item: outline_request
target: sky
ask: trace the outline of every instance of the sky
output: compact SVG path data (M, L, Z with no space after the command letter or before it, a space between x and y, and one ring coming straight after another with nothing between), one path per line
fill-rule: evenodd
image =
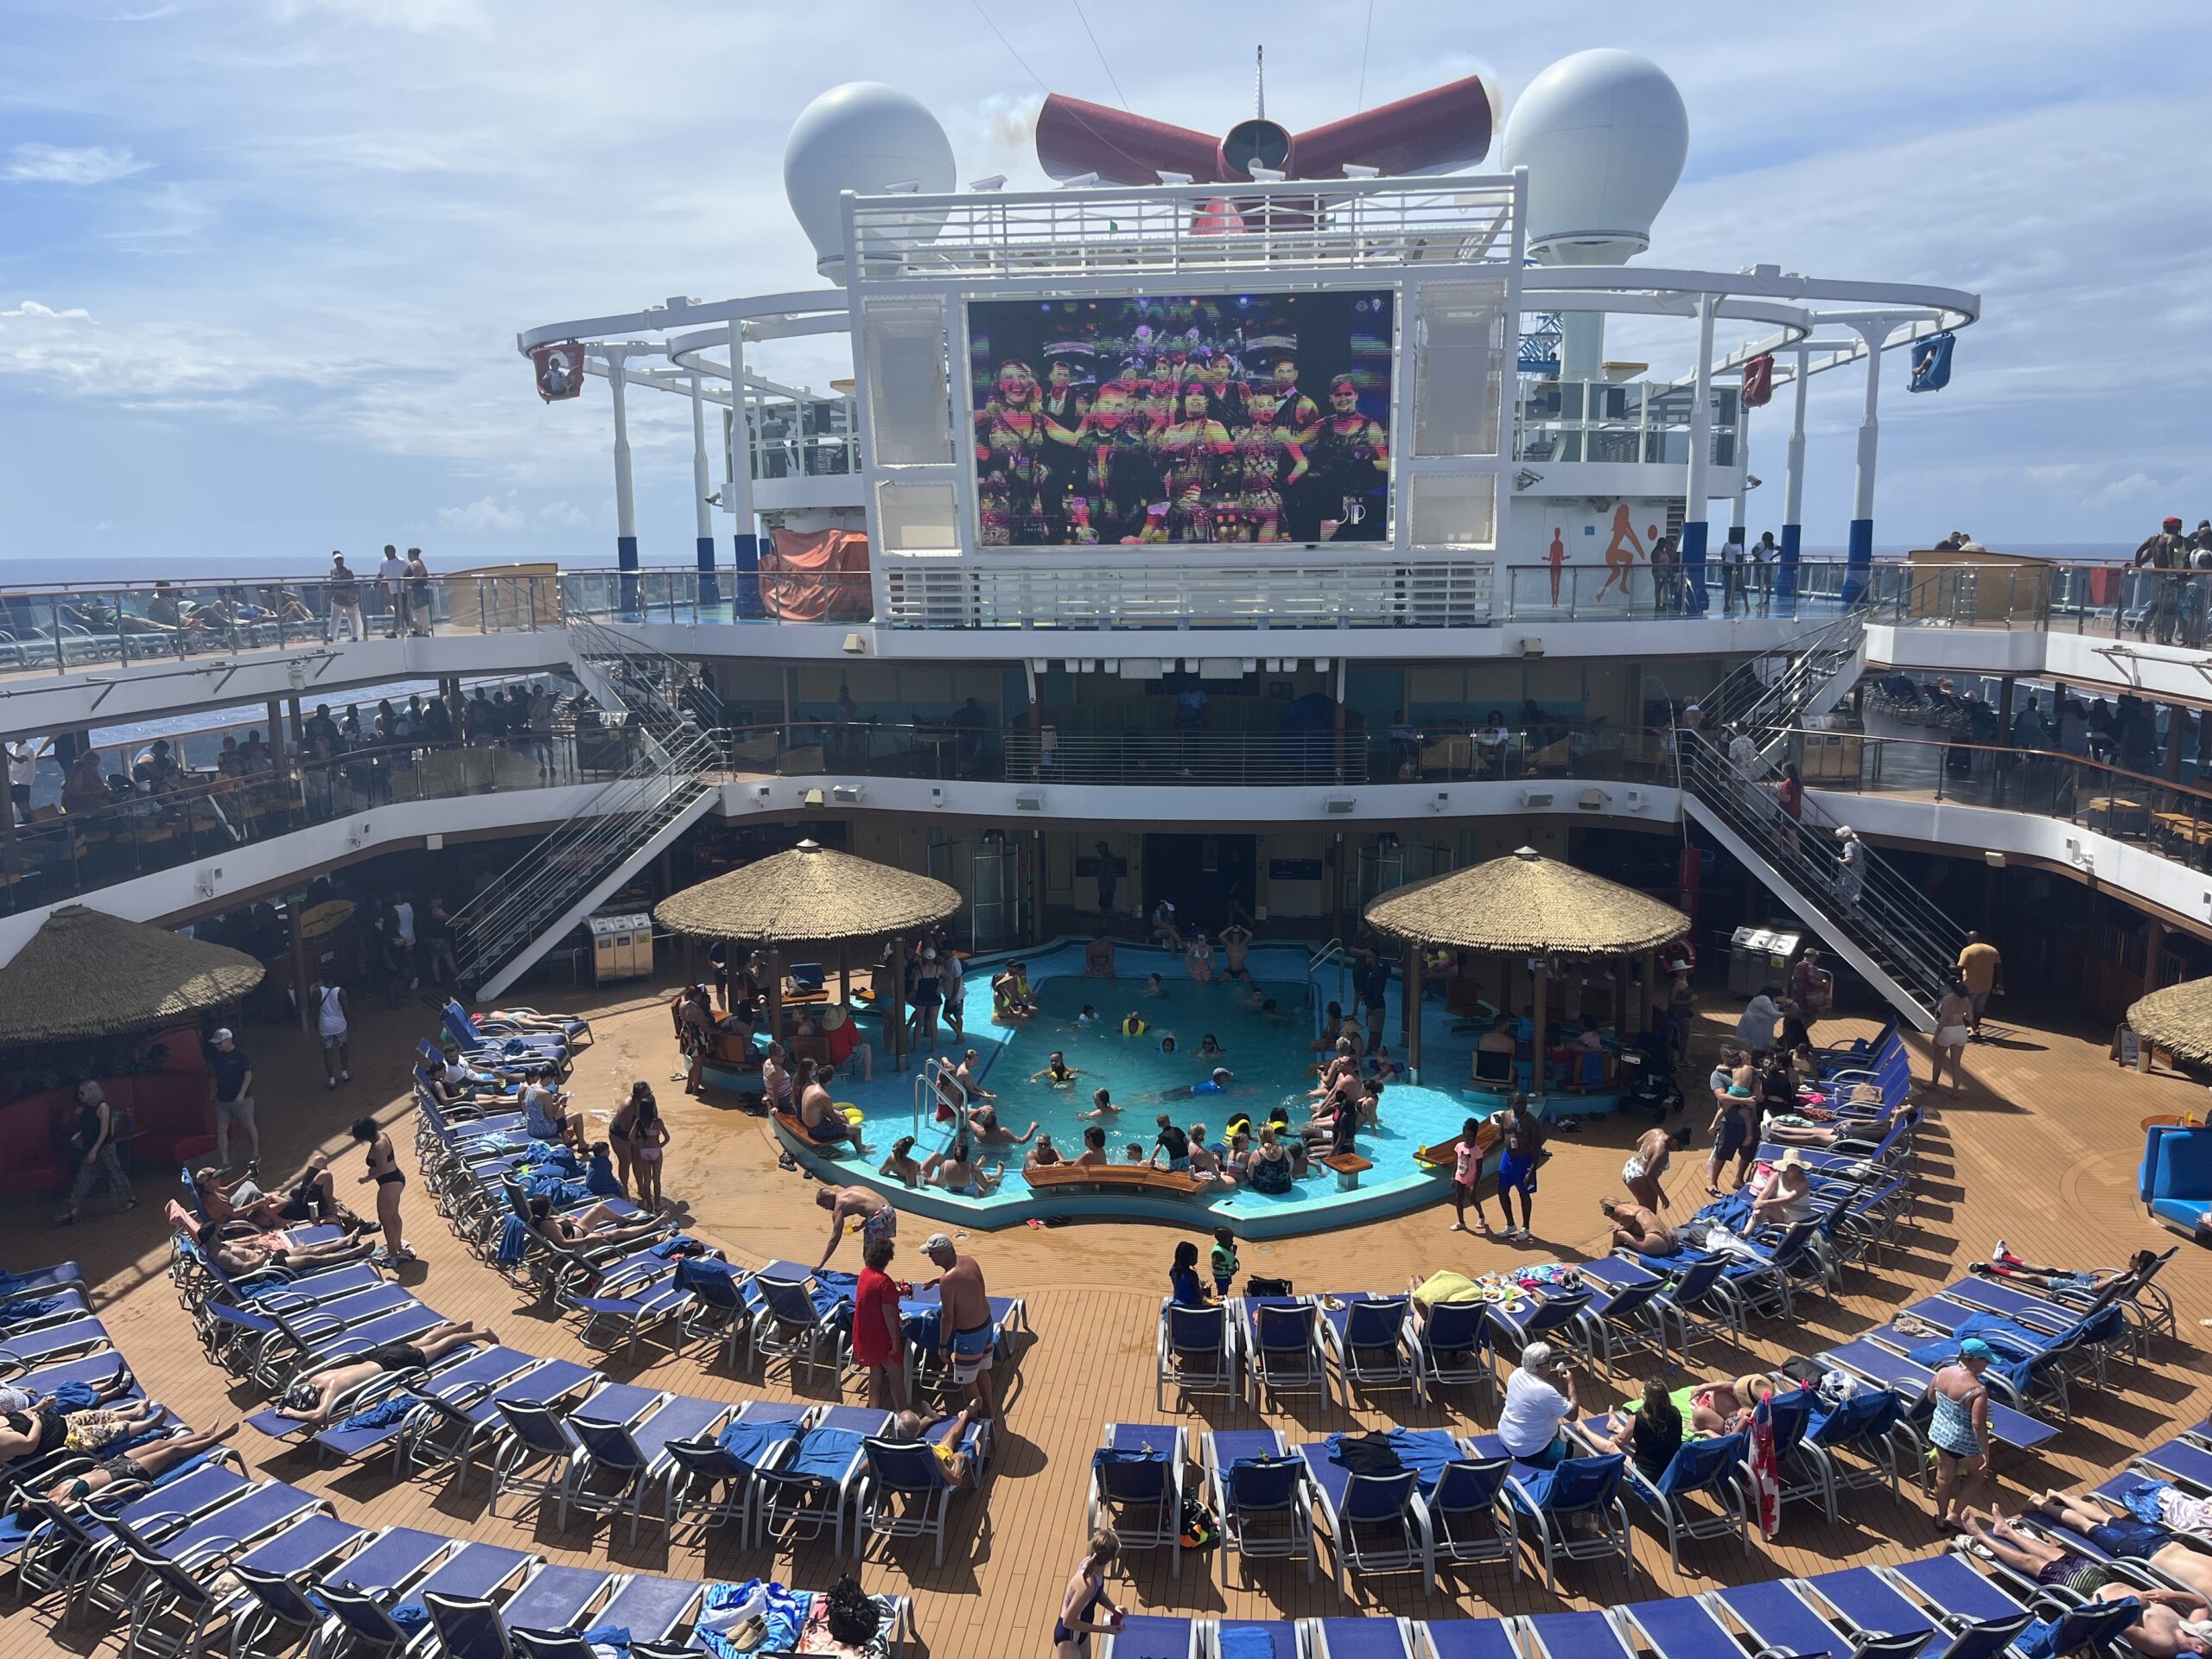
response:
M1281 0L1262 9L1147 0L942 0L769 6L705 0L7 0L0 33L0 560L175 556L181 575L223 575L226 563L420 543L439 569L521 558L611 563L614 526L606 386L544 406L513 346L518 329L690 296L709 299L819 286L781 187L784 137L806 102L842 79L879 79L921 96L949 131L961 175L1041 188L1029 126L1047 88L1217 131L1251 111L1253 46L1265 45L1268 113L1295 130L1478 71L1512 99L1548 62L1593 45L1643 52L1680 84L1693 132L1685 175L1655 229L1653 263L1942 283L1981 293L1985 320L1961 335L1948 391L1885 399L1877 540L1917 546L1961 526L1987 543L2135 543L2166 512L2212 516L2212 456L2202 389L2212 339L2212 176L2196 137L2212 127L2212 32L2193 3L1909 3L1487 8L1405 0ZM693 545L688 404L632 396L640 538L647 562L689 561ZM1850 372L1815 382L1807 544L1843 542L1859 392ZM1779 520L1779 432L1753 441L1754 531ZM819 386L847 369L812 343L761 366ZM1688 335L1632 343L1666 370Z

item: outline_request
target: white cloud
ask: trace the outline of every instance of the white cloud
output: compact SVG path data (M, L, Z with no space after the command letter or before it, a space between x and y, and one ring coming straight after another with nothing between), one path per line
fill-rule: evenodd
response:
M483 496L462 507L444 507L438 510L438 519L442 528L464 533L515 532L524 529L527 517L514 501L514 492L508 492L504 497Z
M11 181L56 183L73 186L92 186L121 179L144 171L149 164L138 161L129 148L99 145L79 148L67 148L42 143L23 143L14 147L10 160L0 175Z
M556 530L588 530L592 523L590 517L573 504L563 499L547 503L537 514L537 524L544 528Z

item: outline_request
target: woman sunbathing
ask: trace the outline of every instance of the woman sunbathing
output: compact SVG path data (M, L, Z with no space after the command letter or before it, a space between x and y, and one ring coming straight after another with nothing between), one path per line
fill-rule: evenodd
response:
M554 1215L550 1198L540 1197L529 1200L530 1230L550 1243L569 1248L582 1247L593 1249L630 1243L662 1233L667 1224L663 1218L623 1215L609 1203L601 1202L575 1216Z
M360 1260L362 1248L356 1239L332 1240L308 1245L285 1244L270 1247L258 1236L225 1236L221 1221L209 1220L199 1229L199 1241L218 1268L232 1275L251 1273L266 1267L294 1272Z
M334 1420L336 1402L346 1393L383 1374L422 1370L454 1348L474 1341L496 1344L498 1338L490 1329L448 1321L411 1341L382 1344L353 1357L335 1361L291 1382L275 1414L305 1424L325 1425Z
M1726 1433L1748 1425L1758 1402L1771 1395L1774 1386L1771 1377L1764 1374L1746 1374L1734 1379L1706 1385L1693 1391L1691 1397L1690 1428L1695 1434L1709 1436Z
M1988 1262L1970 1263L1968 1270L1980 1275L2012 1280L2042 1289L2095 1294L2107 1301L2129 1295L2158 1265L2158 1253L2146 1249L2134 1253L2125 1269L2069 1270L2028 1262L2012 1252L2001 1237L1993 1248Z
M83 1503L96 1493L120 1481L149 1485L166 1471L235 1435L239 1425L235 1421L221 1428L169 1437L141 1445L130 1452L119 1453L48 1487L41 1496L49 1503L67 1510Z
M1663 1256L1674 1255L1680 1246L1674 1230L1652 1210L1632 1201L1602 1199L1598 1206L1611 1227L1611 1243L1616 1249L1624 1248L1643 1255Z
M65 1414L49 1401L28 1411L0 1413L0 1463L21 1461L64 1450L88 1455L151 1432L167 1421L166 1408L158 1402L141 1400L111 1408L98 1407Z

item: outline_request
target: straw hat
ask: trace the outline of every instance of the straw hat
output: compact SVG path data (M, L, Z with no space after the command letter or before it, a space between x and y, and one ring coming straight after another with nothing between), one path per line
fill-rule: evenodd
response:
M1780 1160L1779 1166L1784 1168L1797 1167L1802 1166L1803 1162L1802 1155L1800 1148L1793 1145L1785 1148Z
M53 911L39 931L0 971L0 1050L161 1030L238 1001L263 981L264 964L241 951L195 940L77 904Z
M2178 1058L2196 1062L2212 1061L2212 977L2181 982L2158 990L2138 1001L2127 1011L2126 1022L2142 1039L2165 1049Z
M1690 918L1672 906L1525 847L1510 855L1394 890L1369 904L1364 918L1380 931L1402 939L1457 949L1511 955L1609 956L1629 954L1662 945L1690 930Z
M960 895L944 883L804 842L793 849L770 856L677 893L655 907L655 920L672 932L690 937L810 945L874 941L915 932L948 919L959 911Z
M830 1003L821 1014L820 1023L824 1031L834 1031L841 1029L847 1024L849 1017L842 1003Z

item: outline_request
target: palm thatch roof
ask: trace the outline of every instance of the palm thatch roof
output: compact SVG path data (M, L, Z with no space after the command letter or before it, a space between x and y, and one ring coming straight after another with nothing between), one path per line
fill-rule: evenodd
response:
M238 950L193 939L79 905L54 909L36 934L0 970L0 1050L154 1031L237 1002L260 983L265 972L263 963Z
M1524 847L1512 855L1393 890L1370 903L1364 913L1368 923L1385 934L1421 944L1500 954L1558 956L1610 956L1636 953L1666 944L1688 931L1691 920L1676 908Z
M2168 1051L2178 1058L2198 1063L2212 1062L2212 978L2202 978L2167 986L2138 1001L2127 1011L2126 1022L2142 1039Z
M655 908L655 920L670 931L690 937L785 946L847 944L880 940L935 925L957 913L961 901L957 891L940 881L806 842L674 894Z

